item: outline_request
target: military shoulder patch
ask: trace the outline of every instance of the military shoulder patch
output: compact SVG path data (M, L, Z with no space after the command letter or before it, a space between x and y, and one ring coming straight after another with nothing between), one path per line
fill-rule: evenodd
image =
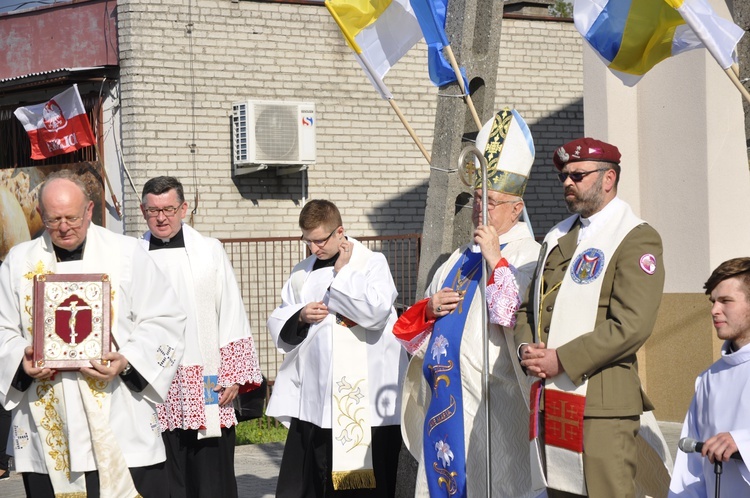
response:
M654 274L657 268L655 255L648 253L641 256L639 263L641 269L646 273L650 275Z

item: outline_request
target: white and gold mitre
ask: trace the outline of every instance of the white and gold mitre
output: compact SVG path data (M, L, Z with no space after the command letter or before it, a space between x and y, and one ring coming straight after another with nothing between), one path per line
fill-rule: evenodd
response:
M493 118L488 121L477 134L476 147L482 151L487 162L488 189L494 191L522 197L528 181L530 170L534 162L535 150L532 136L527 125L519 113L506 107L502 110L497 112ZM473 184L475 190L481 188L481 172L477 161Z

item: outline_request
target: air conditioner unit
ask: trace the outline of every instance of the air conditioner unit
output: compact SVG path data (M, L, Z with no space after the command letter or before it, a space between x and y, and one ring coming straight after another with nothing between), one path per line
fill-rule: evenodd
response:
M298 166L297 170L304 169L316 161L316 120L314 103L249 100L233 104L232 132L233 146L233 175L247 174L274 166Z

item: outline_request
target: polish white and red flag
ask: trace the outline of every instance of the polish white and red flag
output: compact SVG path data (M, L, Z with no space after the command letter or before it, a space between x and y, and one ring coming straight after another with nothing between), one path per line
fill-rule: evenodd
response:
M31 159L43 159L62 154L73 152L84 147L95 145L95 138L76 84L70 88L55 96L47 102L26 107L20 107L14 111L15 116L21 121L31 140Z

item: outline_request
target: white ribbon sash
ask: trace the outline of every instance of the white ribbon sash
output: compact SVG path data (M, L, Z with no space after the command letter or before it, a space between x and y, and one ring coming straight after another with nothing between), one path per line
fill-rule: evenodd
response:
M375 481L372 460L369 392L368 385L368 367L365 330L359 326L347 327L338 316L333 327L333 359L332 420L332 438L333 454L332 479L335 490L352 489L375 488Z

